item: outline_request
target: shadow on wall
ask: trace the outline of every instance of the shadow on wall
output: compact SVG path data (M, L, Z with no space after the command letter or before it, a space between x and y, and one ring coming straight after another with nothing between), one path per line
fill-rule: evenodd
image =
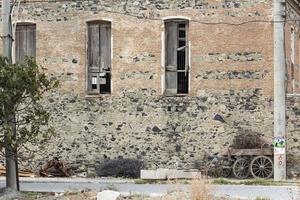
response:
M143 161L136 159L130 159L116 158L118 159L109 160L105 162L101 165L97 167L96 168L96 172L98 176L103 177L115 177L134 178L139 178L140 176L140 171L144 166L144 165Z

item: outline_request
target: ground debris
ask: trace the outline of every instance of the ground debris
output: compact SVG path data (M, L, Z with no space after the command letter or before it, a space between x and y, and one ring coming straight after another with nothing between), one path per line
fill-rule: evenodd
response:
M55 158L51 160L46 162L41 168L41 169L39 172L40 176L53 177L70 177L70 170L63 161L60 161L56 156Z
M32 171L28 170L19 170L18 175L21 177L34 177L35 175ZM1 176L5 176L6 174L6 167L0 164L0 174Z

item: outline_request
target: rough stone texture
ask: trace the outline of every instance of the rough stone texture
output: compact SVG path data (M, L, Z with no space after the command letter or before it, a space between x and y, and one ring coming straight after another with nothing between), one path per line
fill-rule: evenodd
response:
M27 0L21 4L18 17L14 16L14 21L33 22L37 24L37 62L47 68L48 75L58 77L61 83L60 88L46 96L44 104L52 113L52 125L56 128L57 136L47 143L42 141L40 145L30 146L33 154L22 153L29 158L24 160L22 165L34 169L52 157L57 156L68 162L76 174L86 172L91 175L99 165L109 159L120 158L128 158L139 159L145 162L148 169L155 169L159 167L182 168L191 168L203 158L204 153L217 153L231 145L235 136L249 131L259 133L262 139L271 144L273 131L273 106L271 97L273 93L273 26L269 22L272 18L272 2L267 0L148 0L60 1ZM189 95L184 97L163 97L164 72L162 45L162 36L164 29L164 19L169 17L182 17L189 18L190 66L190 88ZM86 22L91 20L108 20L112 22L112 94L107 96L86 96ZM300 171L295 164L299 164L298 131L299 112L297 108L298 100L291 98L289 104L289 147L290 153L288 159L292 169Z
M300 115L300 98L298 97L288 97L287 100L287 139L288 139L287 143L288 161L287 159L288 170L289 174L295 176L295 175L299 176L300 174L300 166L299 168L300 159L299 155L300 147L299 143L300 137L299 131L300 125L300 119L299 121Z
M167 97L159 96L155 90L145 89L138 91L124 91L124 96L119 96L87 99L78 95L66 94L52 94L45 103L53 115L52 122L59 134L50 143L45 146L46 154L34 154L34 160L41 163L53 156L58 156L68 161L77 174L89 170L93 170L108 159L125 158L135 158L144 161L147 169L155 169L159 167L180 168L194 168L196 163L203 158L205 153L217 153L231 145L234 137L239 134L243 134L249 130L260 134L265 141L271 142L272 130L272 102L270 98L263 97L261 88L237 91L232 90L226 91L202 91L201 95L193 97ZM34 152L43 150L44 142L39 145L30 147ZM25 164L30 165L31 161Z

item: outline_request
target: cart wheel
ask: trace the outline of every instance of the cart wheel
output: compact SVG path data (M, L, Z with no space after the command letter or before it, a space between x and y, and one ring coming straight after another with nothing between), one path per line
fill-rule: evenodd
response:
M273 174L273 162L269 157L265 156L258 156L254 158L253 159L250 164L250 171L253 177L256 178L271 178Z
M236 160L233 165L232 170L235 177L239 179L244 179L248 177L250 172L249 171L249 161L243 158L240 158Z

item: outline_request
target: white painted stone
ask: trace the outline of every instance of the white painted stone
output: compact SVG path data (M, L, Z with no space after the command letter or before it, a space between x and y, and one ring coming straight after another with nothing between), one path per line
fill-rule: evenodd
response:
M169 169L159 169L155 170L141 170L141 179L148 179L152 180L150 179L157 180L163 180L167 179Z
M156 172L156 179L163 179L161 180L167 179L169 171L169 169L157 169Z
M141 170L140 177L142 179L155 179L156 177L156 170Z
M116 200L120 195L120 193L115 191L107 190L103 190L105 191L99 192L97 194L97 200Z
M186 178L186 177L188 174L189 173L184 170L169 170L168 177L168 179L182 179Z

